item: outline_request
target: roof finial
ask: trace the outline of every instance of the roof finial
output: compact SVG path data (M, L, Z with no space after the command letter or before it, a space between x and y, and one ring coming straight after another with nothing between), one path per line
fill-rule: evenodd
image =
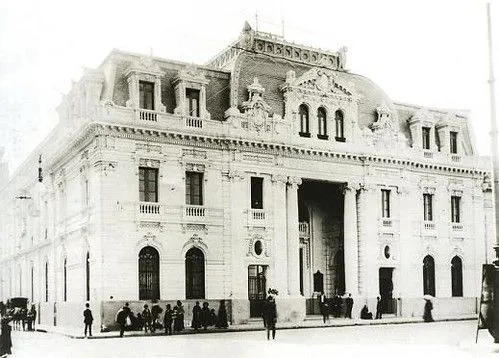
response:
M284 17L282 17L282 37L284 38L285 33L284 26Z
M255 29L258 33L258 14L259 13L255 12Z

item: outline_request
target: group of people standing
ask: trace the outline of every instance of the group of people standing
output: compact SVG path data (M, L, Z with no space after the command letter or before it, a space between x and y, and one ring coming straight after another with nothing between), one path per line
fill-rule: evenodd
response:
M119 310L116 317L116 321L120 327L120 337L123 337L125 330L138 330L153 333L158 329L164 329L166 335L170 335L174 332L179 332L185 330L185 310L182 303L179 299L173 309L170 304L166 304L162 323L159 316L164 310L158 305L154 303L150 310L146 303L143 307L143 311L135 316L127 303ZM202 327L206 330L210 326L215 326L218 328L228 328L228 323L227 314L225 306L225 301L221 299L218 315L217 317L214 309L210 309L208 302L204 302L201 308L199 301L195 303L192 312L192 320L191 327L197 331Z
M318 297L320 311L323 317L323 323L329 322L329 317L331 313L335 318L341 317L343 309L343 299L339 295L335 295L332 299L328 299L322 291ZM353 299L350 293L346 299L345 297L345 305L344 318L352 318Z

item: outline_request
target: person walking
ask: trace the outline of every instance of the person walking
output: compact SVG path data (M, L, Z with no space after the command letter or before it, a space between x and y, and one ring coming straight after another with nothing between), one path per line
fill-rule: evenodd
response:
M173 313L173 312L170 304L167 304L166 307L164 315L164 320L163 325L164 323L165 334L170 335L172 334Z
M130 310L128 302L118 311L116 320L117 322L120 326L120 337L123 337L124 335L125 328L128 324L128 322L131 322L130 315Z
M157 301L153 301L153 305L151 309L151 332L154 333L156 328L160 328L159 316L162 312L163 311L161 307L157 304Z
M149 328L150 333L151 331L152 333L151 324L151 312L147 304L146 304L142 307L144 308L142 312L142 318L144 325L144 329L145 333L147 333Z
M379 296L377 297L376 314L375 319L381 319L382 317L382 302Z
M320 311L323 317L323 323L325 324L327 320L329 323L329 307L327 301L327 299L323 291L322 290L318 297L319 301L319 305Z
M89 308L89 303L84 304L86 308L83 312L85 328L84 329L84 333L85 339L87 336L87 328L88 330L89 336L92 336L92 328L93 318L91 310Z
M0 346L0 358L4 358L13 353L11 351L12 345L11 332L12 328L9 323L10 319L6 317L5 317L1 319L1 323Z
M430 299L426 298L425 299L426 302L425 302L423 318L424 322L433 322L432 313L433 305Z
M193 315L191 327L197 331L198 331L201 326L201 308L199 304L199 301L196 301L195 305L192 312Z
M228 328L228 321L227 314L225 306L225 301L221 299L220 304L217 318L216 327L217 328Z
M276 307L275 301L272 296L269 295L266 300L264 304L264 318L267 334L267 340L271 339L270 338L270 333L272 330L272 339L275 339L276 327L276 320L277 316Z
M351 320L352 316L353 300L353 299L351 296L351 294L349 294L345 301L346 305L345 319L346 318L350 318Z

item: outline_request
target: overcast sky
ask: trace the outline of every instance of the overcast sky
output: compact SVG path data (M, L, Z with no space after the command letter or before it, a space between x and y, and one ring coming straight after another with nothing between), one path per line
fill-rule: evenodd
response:
M490 127L489 107L486 0L416 0L273 1L267 0L235 1L220 0L204 1L108 1L2 0L0 4L0 145L5 147L5 157L13 170L59 121L55 110L63 94L68 92L72 80L79 79L83 67L96 68L113 48L148 54L152 50L155 56L194 63L203 64L238 36L246 19L254 27L257 12L259 30L281 34L283 18L286 40L335 51L342 46L348 46L347 70L372 78L393 100L427 106L470 110L479 153L485 155L490 153L488 132ZM499 0L491 0L494 32L496 74L499 68Z

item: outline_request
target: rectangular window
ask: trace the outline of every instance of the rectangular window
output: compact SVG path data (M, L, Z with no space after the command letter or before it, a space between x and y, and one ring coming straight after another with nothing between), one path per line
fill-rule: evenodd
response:
M145 202L158 202L158 168L149 168L139 167L139 200Z
M186 172L186 205L203 205L203 173L197 172Z
M435 141L437 148L437 149L440 153L441 150L441 147L440 138L437 130L435 127Z
M428 127L422 127L422 133L423 149L429 150L430 148L430 130L432 130Z
M154 110L154 83L150 82L143 81L139 81L139 106L140 108L145 109Z
M382 217L385 218L390 218L390 190L383 189L381 190L382 196Z
M450 134L450 153L455 154L457 154L457 132L451 131Z
M427 221L433 221L433 216L432 199L433 195L431 194L423 194L424 208L424 220Z
M186 91L186 95L188 114L190 116L196 117L200 117L199 102L200 95L200 91L199 90L187 88Z
M251 208L254 209L263 209L263 178L259 177L251 177Z
M457 196L451 196L451 219L453 223L460 223L460 203L461 197Z

